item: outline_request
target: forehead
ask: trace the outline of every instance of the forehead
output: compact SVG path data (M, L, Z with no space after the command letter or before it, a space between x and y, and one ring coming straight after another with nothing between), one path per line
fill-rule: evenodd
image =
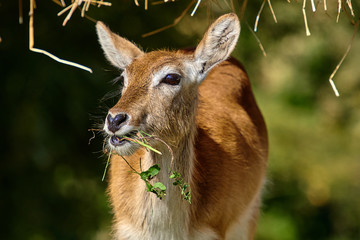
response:
M147 53L134 60L126 69L126 74L130 80L135 79L138 81L146 81L150 82L152 75L156 73L160 70L164 68L165 66L180 70L182 69L184 63L183 58L184 60L184 55L175 52L165 51L156 51L154 52Z

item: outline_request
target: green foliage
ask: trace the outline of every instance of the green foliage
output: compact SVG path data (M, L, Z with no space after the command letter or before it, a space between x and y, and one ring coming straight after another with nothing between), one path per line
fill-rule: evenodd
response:
M131 166L127 160L122 156L121 157L126 163L133 171L135 173L139 175L141 179L145 182L146 186L146 191L153 193L161 200L165 197L166 193L166 187L163 183L159 182L151 183L151 180L158 175L161 169L158 164L152 165L149 169L145 171L139 172ZM155 139L153 136L143 131L138 131L137 133L129 137L123 136L122 138L133 142L145 147L147 151L152 151L158 154L162 153L149 145L148 140L151 139ZM180 187L182 197L191 204L191 192L189 184L185 183L180 173L176 172L177 171L170 170L171 174L169 177L170 179L174 179L173 185ZM109 163L111 156L109 152L107 161L102 180L104 180ZM170 150L170 148L165 142L161 140L161 142L165 144ZM141 159L140 164L141 166Z
M181 195L183 195L183 198L191 204L191 190L189 184L185 183L183 178L182 178L181 174L175 171L171 170L169 171L172 173L169 177L169 178L174 180L173 185L179 187L181 191Z
M144 180L146 184L146 188L147 192L151 192L155 194L160 200L162 200L166 194L166 188L164 184L160 182L156 182L152 184L150 182L151 178L152 179L159 174L160 170L160 168L158 164L156 164L148 169L147 171L144 171L140 173L139 174L142 180Z
M158 164L155 165L151 167L146 171L144 171L139 174L142 180L150 180L154 177L160 172L160 168Z

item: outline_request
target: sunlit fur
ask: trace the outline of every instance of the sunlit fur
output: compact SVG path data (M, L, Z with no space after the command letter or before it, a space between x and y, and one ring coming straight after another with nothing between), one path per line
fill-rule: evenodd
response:
M264 121L255 101L247 75L241 65L234 59L226 60L234 49L240 32L239 22L235 14L228 14L219 18L209 29L195 51L156 51L145 54L130 42L114 34L102 23L97 24L99 39L106 56L111 63L124 71L126 83L120 101L109 110L109 114L127 113L130 118L118 132L126 133L126 129L140 129L165 141L173 151L173 156L162 141L151 140L149 144L161 151L162 155L141 148L131 151L133 143L112 149L120 153L131 154L125 158L131 166L138 171L145 170L157 163L161 168L159 175L152 181L161 181L167 188L167 194L163 200L159 200L154 194L146 192L144 183L123 160L120 156L114 155L111 160L109 186L108 190L114 214L113 235L115 239L158 240L186 240L253 239L261 200L261 191L264 184L268 150L267 133ZM183 200L179 189L173 185L169 177L169 169L178 171L191 187L192 204ZM173 72L182 76L179 86L161 83L162 78Z

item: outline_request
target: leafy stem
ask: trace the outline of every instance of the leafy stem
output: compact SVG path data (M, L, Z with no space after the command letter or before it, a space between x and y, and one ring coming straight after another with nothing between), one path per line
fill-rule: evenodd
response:
M146 184L146 188L147 192L151 192L155 194L159 199L163 199L163 198L166 194L166 187L163 183L159 182L155 182L154 184L151 184L150 181L152 179L157 175L158 175L161 169L160 168L158 164L151 166L147 171L144 171L140 173L136 172L140 177Z
M166 186L161 182L157 182L151 183L151 180L158 175L161 169L158 164L152 165L147 171L142 171L140 158L140 172L133 168L129 162L121 154L120 156L131 169L135 173L139 175L141 179L145 182L147 192L151 192L155 194L159 199L163 199L166 194ZM152 151L156 153L161 155L162 153L156 149L149 145L147 140L152 139L157 140L165 144L168 148L171 154L171 162L173 162L173 152L169 145L164 141L149 134L140 130L139 129L137 133L130 137L126 136L120 137L121 138L138 144L146 148L147 151ZM174 179L173 185L180 187L182 197L191 204L191 190L189 184L185 182L181 174L177 172L170 169L170 174L169 179ZM109 151L107 161L103 176L102 181L104 180L111 157L112 153Z
M189 202L190 205L191 203L191 191L190 186L188 183L184 182L184 180L180 173L177 172L170 169L171 174L172 173L169 177L169 178L174 180L173 185L179 187L181 191L181 194L185 200Z

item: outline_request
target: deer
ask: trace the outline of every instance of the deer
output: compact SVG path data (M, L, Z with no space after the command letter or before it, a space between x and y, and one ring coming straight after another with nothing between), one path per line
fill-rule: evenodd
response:
M123 85L120 98L116 104L108 110L103 129L106 135L105 141L109 150L116 153L111 156L109 171L108 193L114 216L112 235L113 239L146 240L211 240L254 239L260 209L262 190L265 184L268 152L268 139L266 125L255 99L247 74L241 64L230 56L236 46L240 32L240 22L235 13L229 13L219 17L208 29L195 49L189 50L158 50L145 53L132 42L114 33L102 22L97 22L96 27L99 42L108 61L119 70ZM158 163L162 170L154 179L163 183L167 189L166 196L161 200L154 195L145 191L145 184L133 171L147 168ZM178 189L173 186L168 174L170 168L178 171L191 188L191 204L183 199ZM141 130L162 140L150 139L148 143L163 154L149 151L125 137ZM123 162L125 156L129 165Z

